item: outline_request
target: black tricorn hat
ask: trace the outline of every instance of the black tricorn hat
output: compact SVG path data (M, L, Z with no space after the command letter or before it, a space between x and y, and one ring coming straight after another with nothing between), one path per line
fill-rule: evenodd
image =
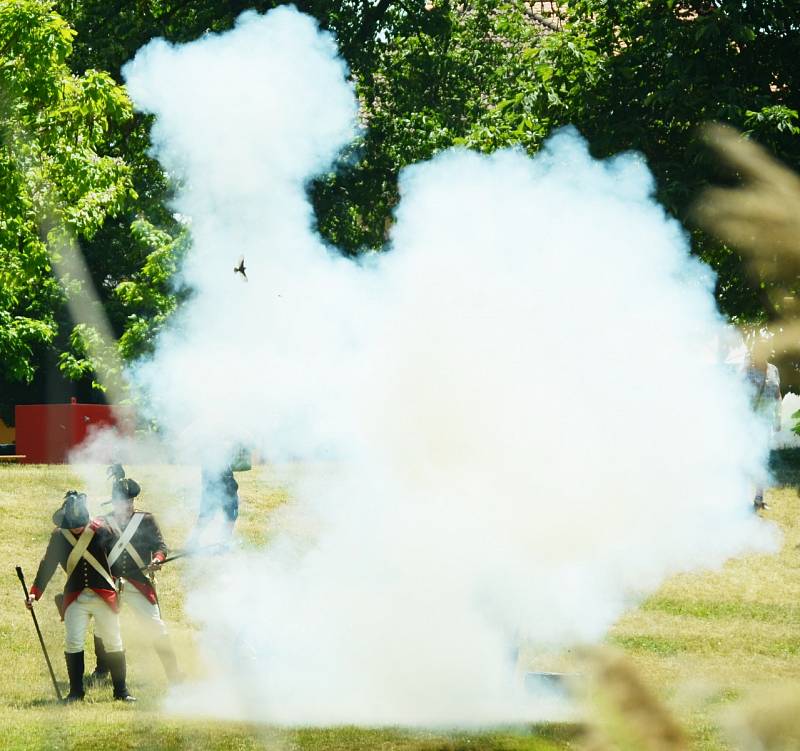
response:
M112 491L112 500L132 499L139 495L141 490L140 486L135 480L128 478L115 480Z
M74 490L71 490L66 493L61 507L52 516L53 523L57 526L66 529L82 527L89 523L90 517L87 507L87 498L84 493L80 493Z

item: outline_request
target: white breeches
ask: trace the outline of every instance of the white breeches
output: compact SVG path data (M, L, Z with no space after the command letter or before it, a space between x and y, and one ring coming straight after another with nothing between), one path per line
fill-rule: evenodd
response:
M167 634L167 628L161 617L160 610L157 604L152 603L131 583L125 581L120 596L121 606L129 608L135 615L137 619L146 630L149 638L154 639Z
M66 631L65 652L70 653L75 653L84 651L89 621L93 616L95 622L95 633L103 642L107 652L117 652L122 651L123 647L121 638L118 614L98 595L90 589L84 589L75 600L67 607L64 617Z

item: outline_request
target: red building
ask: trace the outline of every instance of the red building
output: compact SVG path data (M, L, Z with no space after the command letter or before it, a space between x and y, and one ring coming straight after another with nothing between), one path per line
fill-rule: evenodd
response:
M90 432L102 426L117 426L125 430L126 426L120 425L120 410L109 405L87 404L80 404L73 398L70 404L53 404L19 405L15 406L16 454L25 456L24 463L66 463L70 451L81 444Z

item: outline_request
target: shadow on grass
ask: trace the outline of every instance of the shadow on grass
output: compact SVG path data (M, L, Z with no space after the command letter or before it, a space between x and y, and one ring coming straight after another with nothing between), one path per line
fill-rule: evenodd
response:
M21 709L66 706L64 702L59 702L55 696L47 698L36 698L22 702L17 702L13 705L15 709ZM61 694L66 697L66 691Z
M800 448L782 449L774 450L770 453L769 462L769 469L775 484L783 486L792 485L800 485Z

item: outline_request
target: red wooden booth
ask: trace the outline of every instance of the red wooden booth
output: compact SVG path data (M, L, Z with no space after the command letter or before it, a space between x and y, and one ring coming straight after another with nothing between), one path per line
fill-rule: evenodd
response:
M37 464L66 462L70 451L82 443L90 431L101 426L118 426L118 417L110 405L80 404L73 398L70 404L51 404L17 405L15 409L16 451L18 455L24 455L24 462Z

